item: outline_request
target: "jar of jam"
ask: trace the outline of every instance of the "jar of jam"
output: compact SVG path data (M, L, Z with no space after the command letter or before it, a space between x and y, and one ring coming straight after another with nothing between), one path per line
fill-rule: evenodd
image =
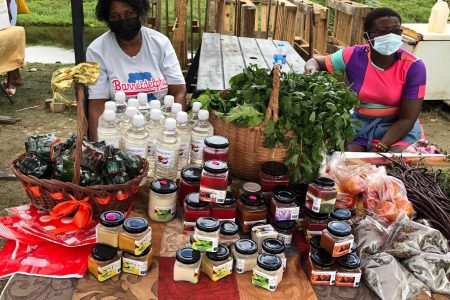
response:
M200 251L213 252L217 251L219 243L219 235L220 223L217 219L210 217L200 217L196 222L196 226L193 237L192 249Z
M274 161L269 161L261 164L260 176L261 188L263 192L271 192L275 186L279 185L283 185L287 186L289 183L288 171L288 167L282 163Z
M310 244L310 252L314 251L315 250L323 250L323 249L320 244L321 242L321 235L315 235L309 240Z
M243 184L243 185L239 190L239 197L242 195L246 194L250 196L251 195L259 195L261 192L261 187L259 184L252 182L247 182Z
M310 254L307 261L307 274L310 280L311 285L322 285L329 286L334 285L336 277L336 269L334 266L334 260L329 253L323 250L313 250Z
M122 225L124 221L125 217L123 213L119 211L108 211L103 213L100 217L100 221L97 226L96 231L97 243L102 244L108 245L117 248L118 246L119 234L122 229Z
M179 182L178 198L178 202L179 206L183 206L185 197L191 193L198 193L200 188L200 179L202 170L201 166L195 165L186 165L181 170L181 176Z
M219 219L219 221L228 220L233 221L234 223L236 216L236 200L234 194L231 192L227 192L227 195L225 200L224 203L211 203L211 217L213 217Z
M352 216L352 214L350 210L342 208L338 209L336 209L331 213L329 217L330 221L343 221L349 223L351 226L351 222L350 220Z
M125 251L127 251L136 255L141 255L147 248L151 247L152 230L148 223L146 219L139 217L133 217L125 220L123 225L123 229L119 235L119 248Z
M176 183L174 181L167 179L156 179L151 182L150 188L150 195L149 199L148 212L150 217L153 221L162 222L168 222L174 219L176 213L177 199L177 192L178 188Z
M216 252L207 252L202 261L201 265L201 269L202 273L206 274L212 281L217 281L231 274L233 266L233 260L230 256L230 250L226 247L220 244Z
M291 186L291 189L294 194L296 198L295 199L296 204L299 206L299 216L298 220L299 220L297 223L303 224L305 215L307 210L306 206L305 205L306 200L306 196L308 184L300 183L299 184L295 184Z
M240 239L238 232L239 230L237 224L231 221L222 221L220 225L219 237L219 241L221 245L223 245L227 247L229 247L235 243L236 241Z
M152 248L150 247L140 255L135 255L131 253L125 251L123 252L122 267L122 272L129 273L141 276L146 276L151 267L153 260Z
M184 233L193 233L197 220L202 217L211 217L211 212L210 207L208 202L203 202L199 201L199 193L189 193L185 198L183 210L183 229Z
M214 135L206 138L204 142L205 146L203 149L203 161L214 160L218 160L228 162L228 153L229 141L226 137L218 135Z
M334 257L339 257L350 253L354 240L354 236L351 234L352 230L350 225L348 223L341 221L333 221L328 223L327 229L323 230L321 238L321 247L329 253Z
M180 248L176 253L176 261L174 265L174 269L173 276L174 281L184 281L195 284L198 283L199 277L200 272L201 256L200 252L188 247Z
M335 285L342 287L357 287L360 285L361 277L360 261L359 257L355 254L352 253L347 256L337 259L338 269L337 269Z
M328 214L323 214L315 213L309 210L308 210L305 217L304 227L305 235L308 239L315 235L321 235L323 230L326 229L328 222Z
M88 270L98 281L102 282L114 276L118 275L121 271L121 258L117 254L117 249L113 247L106 245L100 244L96 244L92 250L88 260Z
M278 240L282 241L286 247L290 247L290 246L292 242L292 236L294 231L295 225L295 221L284 221L280 222L274 221L271 224L278 233Z
M235 268L237 273L244 273L250 271L252 271L256 264L258 253L258 247L256 243L252 240L248 239L241 239L236 241L232 249L232 253L236 263Z
M266 223L267 219L267 208L262 199L261 196L257 196L251 195L252 196L242 195L237 202L237 222L239 226L241 234L249 234L253 225L257 223Z
M324 177L315 178L312 184L311 182L308 186L306 198L306 207L314 212L319 213L331 213L334 209L337 195L337 191L335 187L335 182L331 179Z
M228 184L228 167L227 163L223 161L214 160L212 161L206 161L203 167L200 183L200 201L212 202L223 203L225 202Z
M257 264L253 270L252 283L256 286L264 288L272 292L274 292L282 279L283 273L282 263L281 258L276 255L265 253L258 255Z
M276 188L273 192L273 194L270 205L270 209L272 217L275 221L289 221L298 219L299 213L299 206L295 202L295 197L293 193L286 189Z
M273 254L279 256L282 261L283 270L285 270L286 269L287 261L285 254L285 247L284 243L277 239L273 238L265 239L262 243L262 253L266 253Z

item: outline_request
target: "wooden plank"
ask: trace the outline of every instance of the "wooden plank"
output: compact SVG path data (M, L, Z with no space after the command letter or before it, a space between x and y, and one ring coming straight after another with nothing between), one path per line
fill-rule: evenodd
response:
M261 17L260 15L261 21L260 19L261 28L260 30L264 32L267 30L267 23L268 5L263 3L261 5Z
M223 31L226 32L232 32L230 21L231 15L231 4L229 3L225 3L224 10L223 15L224 13L223 20Z
M326 6L343 12L347 14L353 14L356 3L355 3L351 1L331 0L326 0Z
M214 33L204 33L202 40L201 53L200 57L198 75L197 86L197 90L204 90L208 89L215 90L223 90L224 88L223 72L221 51L220 34Z
M261 53L263 56L267 64L271 69L273 65L273 55L276 50L276 46L273 42L272 40L262 39L256 39L259 48ZM292 70L288 64L287 66L283 66L282 71L286 73Z
M238 37L234 36L226 35L221 35L221 46L223 66L223 74L225 89L230 88L229 79L233 76L242 72L245 67L244 61L240 47Z
M176 29L174 29L173 40L173 45L182 69L185 69L187 66L187 36L186 32L187 16L187 5L186 1L179 1L180 7L179 5L178 10L179 16L177 17L178 25Z
M287 56L287 62L290 67L294 72L299 73L304 73L304 67L306 63L295 50L290 44L285 42L285 48ZM275 40L273 42L275 46L279 41Z
M268 65L262 54L259 49L256 39L252 38L243 37L239 37L239 41L240 47L241 48L244 60L246 66L249 66L251 64L255 64L263 68L267 68L271 69L271 65Z
M255 5L250 1L246 1L246 3L241 5L241 17L242 19L240 23L242 27L240 31L242 36L247 37L254 37L255 35L255 27L256 9Z

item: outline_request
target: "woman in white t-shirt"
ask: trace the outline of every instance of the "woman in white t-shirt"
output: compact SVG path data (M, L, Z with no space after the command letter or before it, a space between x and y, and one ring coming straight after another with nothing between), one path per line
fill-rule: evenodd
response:
M186 103L185 98L186 90L184 78L174 50L169 39L162 34L149 28L141 26L141 17L147 15L148 5L148 0L99 0L96 7L96 15L98 20L106 22L110 30L99 37L90 44L87 50L87 61L100 63L100 75L95 85L89 86L89 136L92 141L97 140L97 129L98 119L103 111L105 102L114 99L114 92L123 91L128 98L136 97L138 93L147 93L149 101L155 99L162 100L166 94L173 95L176 102L180 103L185 107Z

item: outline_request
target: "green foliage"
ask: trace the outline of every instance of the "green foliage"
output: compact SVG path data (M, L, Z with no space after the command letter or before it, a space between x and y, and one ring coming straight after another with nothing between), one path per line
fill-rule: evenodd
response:
M246 103L242 105L239 104L235 107L230 110L225 119L229 123L233 123L239 126L256 126L261 124L264 118L263 114L251 105Z

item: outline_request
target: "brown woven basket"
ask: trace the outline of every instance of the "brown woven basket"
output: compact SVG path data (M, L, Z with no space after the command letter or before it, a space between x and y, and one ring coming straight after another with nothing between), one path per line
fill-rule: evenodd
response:
M278 121L279 103L280 68L278 64L274 66L273 75L273 86L272 93L263 123L259 126L255 126L239 127L231 123L227 123L223 117L219 118L211 111L210 121L214 127L215 134L226 136L230 141L228 160L229 167L232 175L245 180L254 181L258 181L261 164L267 161L273 161L284 162L287 156L287 149L282 147L270 149L263 146L264 142L264 138L263 129L269 120Z

